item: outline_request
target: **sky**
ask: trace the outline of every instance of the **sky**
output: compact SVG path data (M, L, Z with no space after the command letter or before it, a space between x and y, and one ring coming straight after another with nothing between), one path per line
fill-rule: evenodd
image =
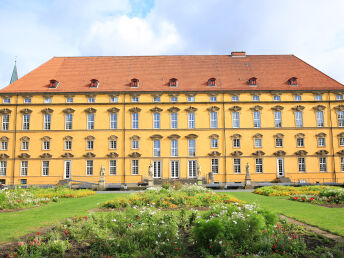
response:
M246 51L247 55L270 54L293 54L340 82L344 84L344 24L343 20L344 0L338 0L179 0L29 0L0 0L0 81L0 88L7 86L10 80L15 60L17 60L18 75L21 77L55 56L105 56L150 55L186 55L229 54L233 51Z

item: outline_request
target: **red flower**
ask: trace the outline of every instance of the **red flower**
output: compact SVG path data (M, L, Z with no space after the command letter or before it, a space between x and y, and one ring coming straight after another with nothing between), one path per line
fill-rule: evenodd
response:
M40 235L40 232L37 232L36 235Z
M209 246L210 250L212 247L213 246Z
M89 220L88 219L88 216L85 216L85 221Z
M135 218L138 220L141 218L138 216Z
M311 196L309 200L312 201L315 199L312 197Z

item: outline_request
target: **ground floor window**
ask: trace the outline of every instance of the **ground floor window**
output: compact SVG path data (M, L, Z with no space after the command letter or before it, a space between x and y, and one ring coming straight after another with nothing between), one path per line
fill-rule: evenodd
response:
M0 176L6 176L7 165L7 161L0 161Z
M20 179L20 184L25 185L27 184L27 179Z
M71 162L70 160L66 160L65 162L64 160L64 178L66 179L70 179L71 175Z
M234 159L234 173L241 173L241 160L239 159Z
M255 159L256 165L256 173L262 173L263 171L263 162L262 158L257 158Z
M86 163L86 175L93 175L93 160L87 160Z
M321 157L319 158L320 172L327 172L327 168L326 157Z
M48 176L49 174L49 161L42 161L42 175L44 176Z
M161 178L161 161L153 161L153 177L156 178Z
M175 160L174 160L170 162L171 178L179 178L179 161Z
M131 165L131 169L132 175L138 175L139 171L139 161L137 160L132 160Z
M340 164L341 170L343 173L344 171L344 157L341 157L340 163L341 162Z
M305 158L303 157L299 157L298 160L298 166L299 172L306 172L305 165Z
M195 160L189 160L188 163L188 174L189 178L195 178L197 175L197 161Z
M211 159L211 169L212 173L217 174L219 170L219 163L218 159Z
M112 175L116 175L116 169L117 167L116 164L117 166L116 162L117 164L116 160L110 160L109 163L109 174Z
M23 176L27 176L28 174L28 161L21 161L20 175Z

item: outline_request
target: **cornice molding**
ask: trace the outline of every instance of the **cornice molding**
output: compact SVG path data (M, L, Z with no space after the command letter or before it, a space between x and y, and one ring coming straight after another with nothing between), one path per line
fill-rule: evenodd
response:
M180 111L180 108L174 106L172 107L171 107L168 109L167 110L172 113L176 113Z
M230 137L233 139L240 139L242 136L239 134L235 134Z
M52 158L52 155L49 153L43 153L43 154L39 156L43 159L48 159Z
M344 150L340 150L342 151L338 151L337 154L341 156L344 156Z
M220 110L220 108L216 106L212 106L206 109L210 112L216 112Z
M55 111L54 110L49 108L44 108L46 109L42 109L41 112L44 114L51 114Z
M164 137L163 136L158 134L155 134L149 137L153 140L160 140Z
M62 111L66 114L71 114L75 112L75 110L71 108L67 108Z
M91 135L90 135L86 137L85 136L85 140L95 140L95 137Z
M141 157L141 154L137 152L134 152L128 155L128 156L132 158L137 158Z
M187 108L186 107L185 111L191 113L195 113L198 109L194 107L191 106Z
M212 134L208 137L211 139L219 139L219 135L217 134Z
M28 136L24 136L20 138L20 141L29 142L30 140L30 138Z
M317 138L322 137L320 138L326 137L326 134L322 132L320 133L319 133L315 135Z
M241 110L242 108L239 106L232 106L234 107L230 107L229 110L233 112L237 112Z
M262 110L264 108L261 106L257 105L255 106L250 108L252 111L257 112Z
M283 106L277 105L271 108L273 111L281 111L285 108Z
M87 153L83 155L83 157L88 158L92 158L97 157L95 156L97 155L92 152L87 152Z
M71 136L66 136L62 139L66 141L72 141L73 139L73 137Z
M139 113L141 110L141 108L137 107L132 107L134 108L130 108L129 111L133 113Z
M0 114L11 114L12 111L10 109L4 108L5 109L0 109Z
M282 133L278 133L273 136L273 137L277 139L283 139L284 137L284 135Z
M285 156L286 154L286 152L282 150L280 150L273 153L273 155L277 156L275 157Z
M230 154L235 157L239 157L243 155L244 154L240 151L235 151L232 153Z
M121 110L115 107L113 107L106 110L110 113L117 113Z
M305 138L305 134L301 133L299 133L294 136L297 138Z
M115 135L112 135L108 137L108 140L113 140L111 141L116 140L119 138Z
M10 139L6 136L2 136L0 139L1 142L8 142L9 140Z
M316 111L321 111L325 110L326 107L322 105L318 105L312 108Z
M151 108L150 111L154 113L159 113L163 111L164 110L158 107L153 107L155 108Z
M167 138L171 140L179 139L181 136L177 134L173 134L167 137Z
M62 154L61 157L64 158L71 158L75 156L71 153L65 152L67 153Z
M320 150L315 153L315 154L319 156L326 156L329 152L326 150Z
M131 140L140 140L140 136L136 135L134 135L128 138Z
M50 141L52 138L48 136L45 136L40 139L43 141Z
M95 108L89 107L90 108L86 108L84 111L89 114L93 114L96 113L97 110Z
M263 138L263 135L259 133L255 133L257 134L253 135L253 138L259 139Z
M297 106L292 108L293 111L295 111L299 112L304 110L305 108L305 107L301 105L297 105Z
M9 158L9 157L10 156L5 153L1 153L0 156L0 160L5 160Z
M335 106L334 109L337 111L344 111L344 105L337 105L339 106Z
M300 156L306 156L308 152L304 150L300 150L296 152L295 151L295 155Z
M187 139L194 139L198 138L198 135L194 134L189 134L184 137Z
M118 153L114 152L109 152L111 153L107 154L107 157L111 158L115 158L119 157Z
M20 110L20 113L25 114L31 114L32 112L32 110L27 108Z
M213 151L209 153L208 152L208 156L212 157L216 157L221 156L221 153L217 151Z
M22 154L18 155L18 158L21 159L26 159L30 158L30 155L27 153L20 153Z
M256 156L260 157L266 154L264 153L266 152L264 152L260 150L257 151L251 154L254 156Z

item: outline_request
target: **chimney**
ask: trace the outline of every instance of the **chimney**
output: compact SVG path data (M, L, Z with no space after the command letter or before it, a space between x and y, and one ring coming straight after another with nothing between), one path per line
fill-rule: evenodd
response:
M231 52L231 57L246 57L246 52L244 51L236 51L238 52L233 51L235 52Z

